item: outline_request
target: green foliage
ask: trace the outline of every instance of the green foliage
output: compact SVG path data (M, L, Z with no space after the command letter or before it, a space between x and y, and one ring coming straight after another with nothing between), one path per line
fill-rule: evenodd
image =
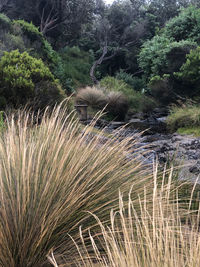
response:
M191 51L190 54L187 55L187 59L185 63L185 64L182 65L179 72L174 73L175 77L183 84L184 84L186 88L185 87L184 93L190 97L194 97L199 96L200 90L200 79L199 75L200 71L200 47L197 48Z
M179 72L175 74L177 77L186 81L188 81L192 83L199 83L200 81L200 75L199 77L200 69L200 47L197 47L199 48L190 51L190 55L189 53L186 57L187 58L186 62L181 68Z
M91 85L91 81L89 73L91 67L94 60L90 53L81 50L77 47L66 47L60 51L59 54L62 60L62 64L58 66L55 72L58 73L61 81L67 88L76 88Z
M167 37L172 38L177 41L185 40L189 40L189 39L199 43L200 41L200 9L199 9L194 6L191 6L187 8L182 10L179 15L171 19L166 25L164 31L164 35Z
M104 78L100 81L100 86L106 89L106 91L114 91L124 93L124 95L128 95L127 96L134 92L133 88L122 80L119 80L113 77L109 76L108 76Z
M6 46L7 51L10 51L18 49L20 52L24 52L26 49L25 44L22 37L18 35L10 34L12 33L7 33L5 36L5 40L4 42Z
M131 74L124 72L126 71L120 70L121 71L117 72L115 76L117 80L122 80L127 84L133 88L134 90L138 91L142 91L145 87L146 86L145 83L144 79L137 77L136 77Z
M23 20L14 20L13 23L14 25L18 26L22 29L23 33L27 35L31 41L41 40L43 39L43 35L42 34L38 29L32 22L30 23Z
M0 76L2 95L6 98L8 103L15 105L24 104L27 100L36 96L35 86L43 81L47 81L52 83L56 82L54 77L47 66L45 66L42 60L31 57L27 52L21 53L17 50L10 52L5 52L4 56L0 59Z
M197 137L200 137L200 126L195 126L191 127L185 127L179 128L177 129L177 133L183 135L193 135Z
M197 45L192 41L188 40L184 40L179 42L173 41L173 39L163 35L161 36L156 36L151 40L144 43L139 56L139 65L144 71L145 77L146 75L147 80L154 76L158 75L162 75L168 73L172 73L180 68L185 61L185 57L188 52Z
M12 27L12 23L11 21L5 14L1 13L0 14L0 29L5 30L10 30Z
M70 93L72 92L72 88L71 88L69 83L69 79L64 72L64 68L62 59L59 53L53 49L51 45L47 40L43 38L42 43L42 57L44 61L45 62L47 63L52 72L55 76L55 77L59 79L63 87L66 91L66 92Z
M43 47L43 52L46 56L46 57L50 62L54 64L54 65L59 63L60 59L59 55L58 54L52 47L50 43L45 39L44 38L42 43Z

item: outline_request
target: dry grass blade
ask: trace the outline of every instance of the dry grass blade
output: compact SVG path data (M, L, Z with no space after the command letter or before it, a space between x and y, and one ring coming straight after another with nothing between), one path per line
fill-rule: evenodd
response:
M0 138L0 267L49 266L46 257L51 249L55 248L54 257L58 259L64 250L70 261L76 255L69 234L76 240L80 223L85 227L95 225L95 221L86 211L92 212L98 215L101 220L107 220L108 210L115 205L119 188L123 193L133 184L136 191L142 194L143 186L149 179L140 173L141 163L136 157L127 161L126 151L131 149L130 138L120 142L111 138L104 144L100 144L99 136L85 142L90 131L88 126L81 133L78 121L71 119L72 115L67 115L63 106L56 107L50 116L47 110L38 125L33 124L33 117L28 114L21 114L11 117L7 122L6 129Z
M76 102L79 104L86 104L89 106L96 108L100 108L100 109L104 107L107 103L106 97L105 96L102 90L98 89L94 87L85 87L87 88L80 89L77 94L76 97Z
M80 261L76 262L76 266L95 267L125 267L129 266L144 267L155 267L159 266L172 267L176 266L180 267L184 266L188 267L195 266L199 266L200 262L199 256L200 250L199 217L199 211L195 215L191 215L190 207L190 203L184 207L179 203L178 190L181 188L176 188L172 180L172 172L167 176L163 176L163 183L160 182L154 170L154 186L152 189L152 195L151 203L149 197L138 197L140 205L140 210L135 204L135 200L132 202L132 195L134 188L132 187L129 194L129 201L128 206L124 203L121 193L119 196L119 211L111 211L110 216L110 226L106 226L95 214L94 216L98 223L100 228L99 234L89 234L90 244L84 240L84 234L81 232L83 245L79 245L79 253L82 253ZM190 223L187 223L186 217L190 218ZM191 193L191 198L193 197L194 189Z

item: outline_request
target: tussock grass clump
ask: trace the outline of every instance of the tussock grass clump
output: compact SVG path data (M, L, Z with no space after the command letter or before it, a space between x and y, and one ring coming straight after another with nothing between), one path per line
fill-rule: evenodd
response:
M143 193L143 186L148 182L148 186L152 187L152 181L148 176L144 177L140 171L142 166L138 156L131 148L134 141L129 139L118 142L117 139L109 138L107 142L102 145L98 136L90 138L89 133L92 127L85 127L81 133L78 122L66 114L66 109L60 106L50 114L46 110L39 124L35 124L36 118L28 113L15 114L8 118L3 132L0 137L0 267L20 267L29 266L33 267L48 266L46 256L53 248L57 258L64 250L69 262L76 257L69 234L76 240L78 236L78 227L82 225L87 228L97 224L86 211L94 213L103 221L107 220L108 211L111 207L115 207L119 188L124 193L132 184L136 196ZM130 158L130 153L134 153L134 157Z
M116 92L112 91L107 96L108 106L107 104L106 110L113 116L117 119L120 120L124 120L126 114L128 110L129 105L128 104L127 98L121 93L120 92Z
M99 89L95 87L87 87L79 90L76 96L76 100L77 104L86 104L90 107L95 111L103 109L105 106L105 109L109 116L113 119L120 120L124 120L125 117L127 113L129 106L127 97L122 93L121 92L113 91L106 91L102 89Z
M85 87L87 88L80 89L77 94L76 97L76 102L79 104L87 104L87 105L96 109L101 109L107 104L106 97L103 92L103 91L94 87Z
M180 267L184 266L188 267L200 265L200 260L199 255L200 251L199 210L191 212L191 205L195 188L194 186L189 200L187 205L183 205L180 201L178 192L181 188L175 187L172 181L172 173L164 177L161 185L157 175L156 169L154 175L154 185L152 188L152 199L138 197L140 205L140 209L137 208L132 198L134 187L130 189L128 205L124 203L122 194L119 195L119 207L118 211L111 210L110 217L110 227L106 226L96 215L94 215L99 225L99 232L96 234L89 232L90 244L84 240L84 236L80 228L80 233L82 237L82 246L75 244L80 255L80 260L75 262L76 266L95 267L125 267L129 266L144 267L155 267L160 266L173 267L175 266Z
M200 109L199 105L191 104L186 104L181 106L176 106L172 107L171 112L171 113L168 117L167 122L168 126L171 131L175 131L179 128L181 128L186 127L186 128L198 126L200 127Z

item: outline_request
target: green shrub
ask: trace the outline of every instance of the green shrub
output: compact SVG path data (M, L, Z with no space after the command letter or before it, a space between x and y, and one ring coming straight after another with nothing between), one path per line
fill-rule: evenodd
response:
M56 81L41 81L35 84L35 97L33 101L32 100L31 105L35 107L35 109L46 107L48 105L52 105L52 106L56 103L60 103L66 96L59 83L58 80L54 80Z
M127 84L133 88L134 90L138 91L142 91L146 86L144 79L137 77L136 77L131 74L124 72L126 71L120 70L115 76L117 80L122 80Z
M124 93L124 95L128 95L127 96L134 92L133 88L127 84L122 80L119 80L113 77L109 76L108 76L104 78L100 81L100 85L102 88L106 88L104 89L109 92L110 91L114 91Z
M197 44L190 40L184 40L177 42L173 40L173 38L166 37L164 34L160 36L156 36L151 40L149 40L143 44L141 51L139 55L139 65L142 70L144 70L144 73L147 80L148 81L154 76L158 75L161 76L164 74L173 74L173 72L179 70L182 65L186 59L186 54L188 54L192 48L196 48Z
M106 111L108 111L109 115L111 115L112 116L114 120L118 120L120 121L124 120L129 107L127 98L121 93L119 92L112 91L108 93L107 98L108 105L106 107Z
M79 90L76 96L76 103L79 104L85 104L89 106L94 108L95 109L102 109L107 103L106 97L103 92L103 91L94 87L87 87L83 89L81 89Z
M0 29L5 30L11 30L12 26L12 22L11 21L5 14L1 13L0 14Z
M66 47L60 51L59 54L62 60L62 66L58 66L58 68L54 71L61 74L61 78L62 84L64 84L67 86L75 88L73 89L79 88L93 84L90 78L90 69L94 60L92 55L88 52L82 51L77 47Z
M200 71L200 47L197 48L191 51L190 54L188 54L186 58L187 58L186 62L181 67L179 72L174 73L175 77L186 87L182 89L182 90L184 94L185 95L191 98L193 98L197 96L199 96L200 88L200 79L199 75Z
M43 54L44 52L45 57L53 66L55 69L55 65L60 64L61 59L58 53L54 50L49 42L45 39L43 39L42 44Z
M30 56L27 52L21 53L17 50L10 52L5 52L4 56L0 59L0 78L2 91L2 95L6 98L8 103L14 105L25 104L28 99L33 99L36 95L35 86L39 83L46 81L50 83L55 84L55 79L48 67L47 68L41 60L37 59ZM60 90L57 90L58 95L60 94Z
M10 51L18 49L20 52L24 52L26 49L25 44L22 37L18 35L10 34L12 33L9 33L5 34L5 37L4 42L6 46L6 51Z
M19 27L20 27L25 35L27 35L30 40L33 41L39 40L40 42L43 38L43 37L42 33L39 30L32 22L30 23L23 20L14 20L13 23L15 25Z
M186 57L187 59L184 65L181 68L179 73L178 71L175 75L179 78L192 83L199 83L200 81L200 75L199 77L200 69L200 47L190 51L190 55L189 53Z
M163 34L167 37L172 38L177 41L189 39L199 43L200 39L200 31L199 33L200 25L200 9L195 7L196 6L191 6L187 8L182 10L179 14L179 15L171 19L165 26Z

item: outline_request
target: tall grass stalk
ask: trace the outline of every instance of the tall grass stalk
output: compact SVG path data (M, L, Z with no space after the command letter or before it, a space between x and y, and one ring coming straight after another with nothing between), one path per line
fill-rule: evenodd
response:
M165 267L184 267L200 266L200 256L199 210L191 212L190 208L195 186L191 192L190 200L187 205L180 204L179 193L180 187L176 187L172 181L172 172L167 175L164 174L162 184L158 178L157 171L155 168L154 173L154 184L152 191L151 200L145 193L143 198L138 195L140 206L140 210L135 204L135 200L133 201L133 195L134 187L130 189L128 205L125 204L122 193L119 196L119 206L118 211L111 210L110 217L110 226L106 226L95 214L94 216L99 225L99 231L95 234L89 231L90 243L84 241L84 234L80 228L80 234L82 237L82 245L78 245L74 242L80 255L80 260L75 262L76 266L93 267L125 267L129 266L140 267L156 267L160 266Z
M103 144L98 136L89 139L90 127L86 127L81 132L78 121L74 120L72 115L66 115L66 110L60 104L50 115L47 109L39 123L35 123L36 119L28 113L20 113L10 116L5 123L5 128L0 138L0 267L32 267L49 266L47 255L54 249L55 257L59 258L64 250L70 262L76 257L76 251L72 245L72 240L69 235L75 240L79 237L78 229L81 224L86 228L97 223L87 211L94 213L103 221L107 220L110 207L116 207L119 187L122 193L128 191L131 185L137 193L134 197L137 201L137 194L143 194L143 188L146 183L150 189L153 185L150 177L142 175L141 169L142 165L137 154L132 148L134 141L128 138L120 142L116 139L110 138ZM134 157L127 160L127 156L133 153Z

